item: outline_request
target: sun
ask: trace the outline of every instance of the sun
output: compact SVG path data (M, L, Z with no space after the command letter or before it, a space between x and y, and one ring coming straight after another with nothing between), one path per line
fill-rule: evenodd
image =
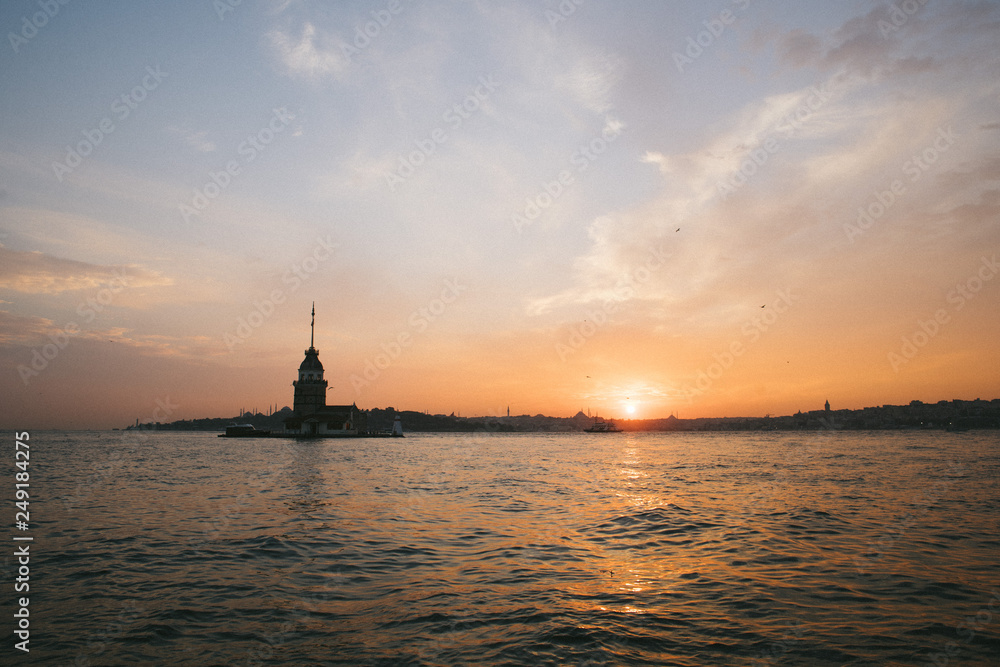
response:
M635 406L630 404L631 405L627 405L625 409L628 414L631 415L635 414L636 410Z

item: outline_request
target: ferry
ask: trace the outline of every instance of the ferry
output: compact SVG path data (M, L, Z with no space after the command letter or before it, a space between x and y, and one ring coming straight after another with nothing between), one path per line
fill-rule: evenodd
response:
M251 424L235 424L235 423L226 427L225 433L217 437L266 437L270 436L270 430L258 430Z
M617 427L613 420L608 420L606 421L596 416L592 427L584 430L585 432L592 433L613 433L622 432Z

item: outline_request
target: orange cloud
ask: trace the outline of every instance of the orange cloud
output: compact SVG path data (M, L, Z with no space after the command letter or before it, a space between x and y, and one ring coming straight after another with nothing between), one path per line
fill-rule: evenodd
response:
M28 252L11 250L0 245L0 289L7 289L28 294L57 294L67 291L96 288L113 283L120 283L129 286L169 285L172 281L158 274L133 265L99 265L51 256L38 251Z

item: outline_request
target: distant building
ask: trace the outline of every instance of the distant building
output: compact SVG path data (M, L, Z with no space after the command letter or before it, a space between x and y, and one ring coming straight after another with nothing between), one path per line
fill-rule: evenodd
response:
M326 396L328 383L324 378L324 368L319 359L319 352L314 346L315 307L313 303L312 314L310 347L305 351L305 357L298 369L298 379L293 382L294 392L292 415L284 420L285 432L299 435L355 436L360 432L367 431L367 414L355 405L326 405Z

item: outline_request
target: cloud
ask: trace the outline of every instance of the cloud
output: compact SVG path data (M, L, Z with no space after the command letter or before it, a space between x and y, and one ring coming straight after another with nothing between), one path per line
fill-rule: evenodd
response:
M180 135L186 144L197 151L202 152L214 152L217 144L207 139L208 131L193 132L193 131L175 126L168 126L168 130L175 134Z
M836 71L868 79L895 74L918 74L937 68L940 64L931 57L920 58L902 54L905 47L904 38L926 28L928 23L920 14L909 16L902 23L891 7L883 4L875 7L865 14L853 17L827 35L821 37L799 27L781 35L770 31L759 32L755 37L756 44L768 38L773 39L779 61L792 68L811 67L828 72Z
M779 39L777 46L779 58L784 62L795 66L799 66L817 63L822 53L822 41L814 35L802 29L795 29Z
M122 282L130 286L170 285L171 281L154 272L148 271L134 265L103 266L51 256L38 251L28 252L10 250L0 245L0 289L7 289L28 294L57 294L67 291L98 288L109 284Z
M582 54L579 60L567 68L565 75L557 78L556 83L559 87L567 91L573 99L586 109L597 114L605 114L613 108L613 91L620 77L620 66L616 57L610 54Z
M20 316L5 310L0 310L0 346L28 345L42 338L47 334L55 331L57 325L51 320L43 317L33 316Z
M847 244L841 226L876 187L901 174L902 164L974 102L960 97L928 97L916 106L903 97L887 99L869 94L879 84L833 74L823 83L749 102L691 150L673 153L649 147L638 161L656 167L664 180L661 195L644 204L592 217L587 229L591 246L577 257L570 282L527 301L528 315L554 313L563 318L611 299L614 286L641 269L653 249L662 248L668 259L628 296L620 297L614 320L659 327L664 316L673 332L694 327L731 326L745 301L793 284L816 284L819 266L841 271L853 261L865 262L890 236L875 234L842 266L830 265ZM927 178L892 211L892 220L912 231L920 228L920 208L944 202L953 192ZM775 148L761 166L750 164L751 177L733 193L722 197L718 184L743 170L751 154L769 140ZM972 227L990 211L987 204L954 212ZM852 289L865 289L859 270L844 277ZM912 237L896 251L901 258L924 239ZM986 163L975 170L982 179L993 171Z
M193 360L226 357L230 353L220 339L203 335L175 336L156 334L139 334L127 328L117 327L98 329L80 329L78 324L78 331L69 335L70 341L87 341L92 343L109 344L131 349L147 356L182 358ZM20 315L0 309L0 347L30 347L49 342L52 335L66 330L73 320L60 324L46 317Z
M336 39L318 33L314 24L306 21L298 37L282 30L274 30L269 35L271 42L281 62L291 75L311 79L316 79L331 76L337 80L342 79L351 61L345 56L342 50L343 43Z

